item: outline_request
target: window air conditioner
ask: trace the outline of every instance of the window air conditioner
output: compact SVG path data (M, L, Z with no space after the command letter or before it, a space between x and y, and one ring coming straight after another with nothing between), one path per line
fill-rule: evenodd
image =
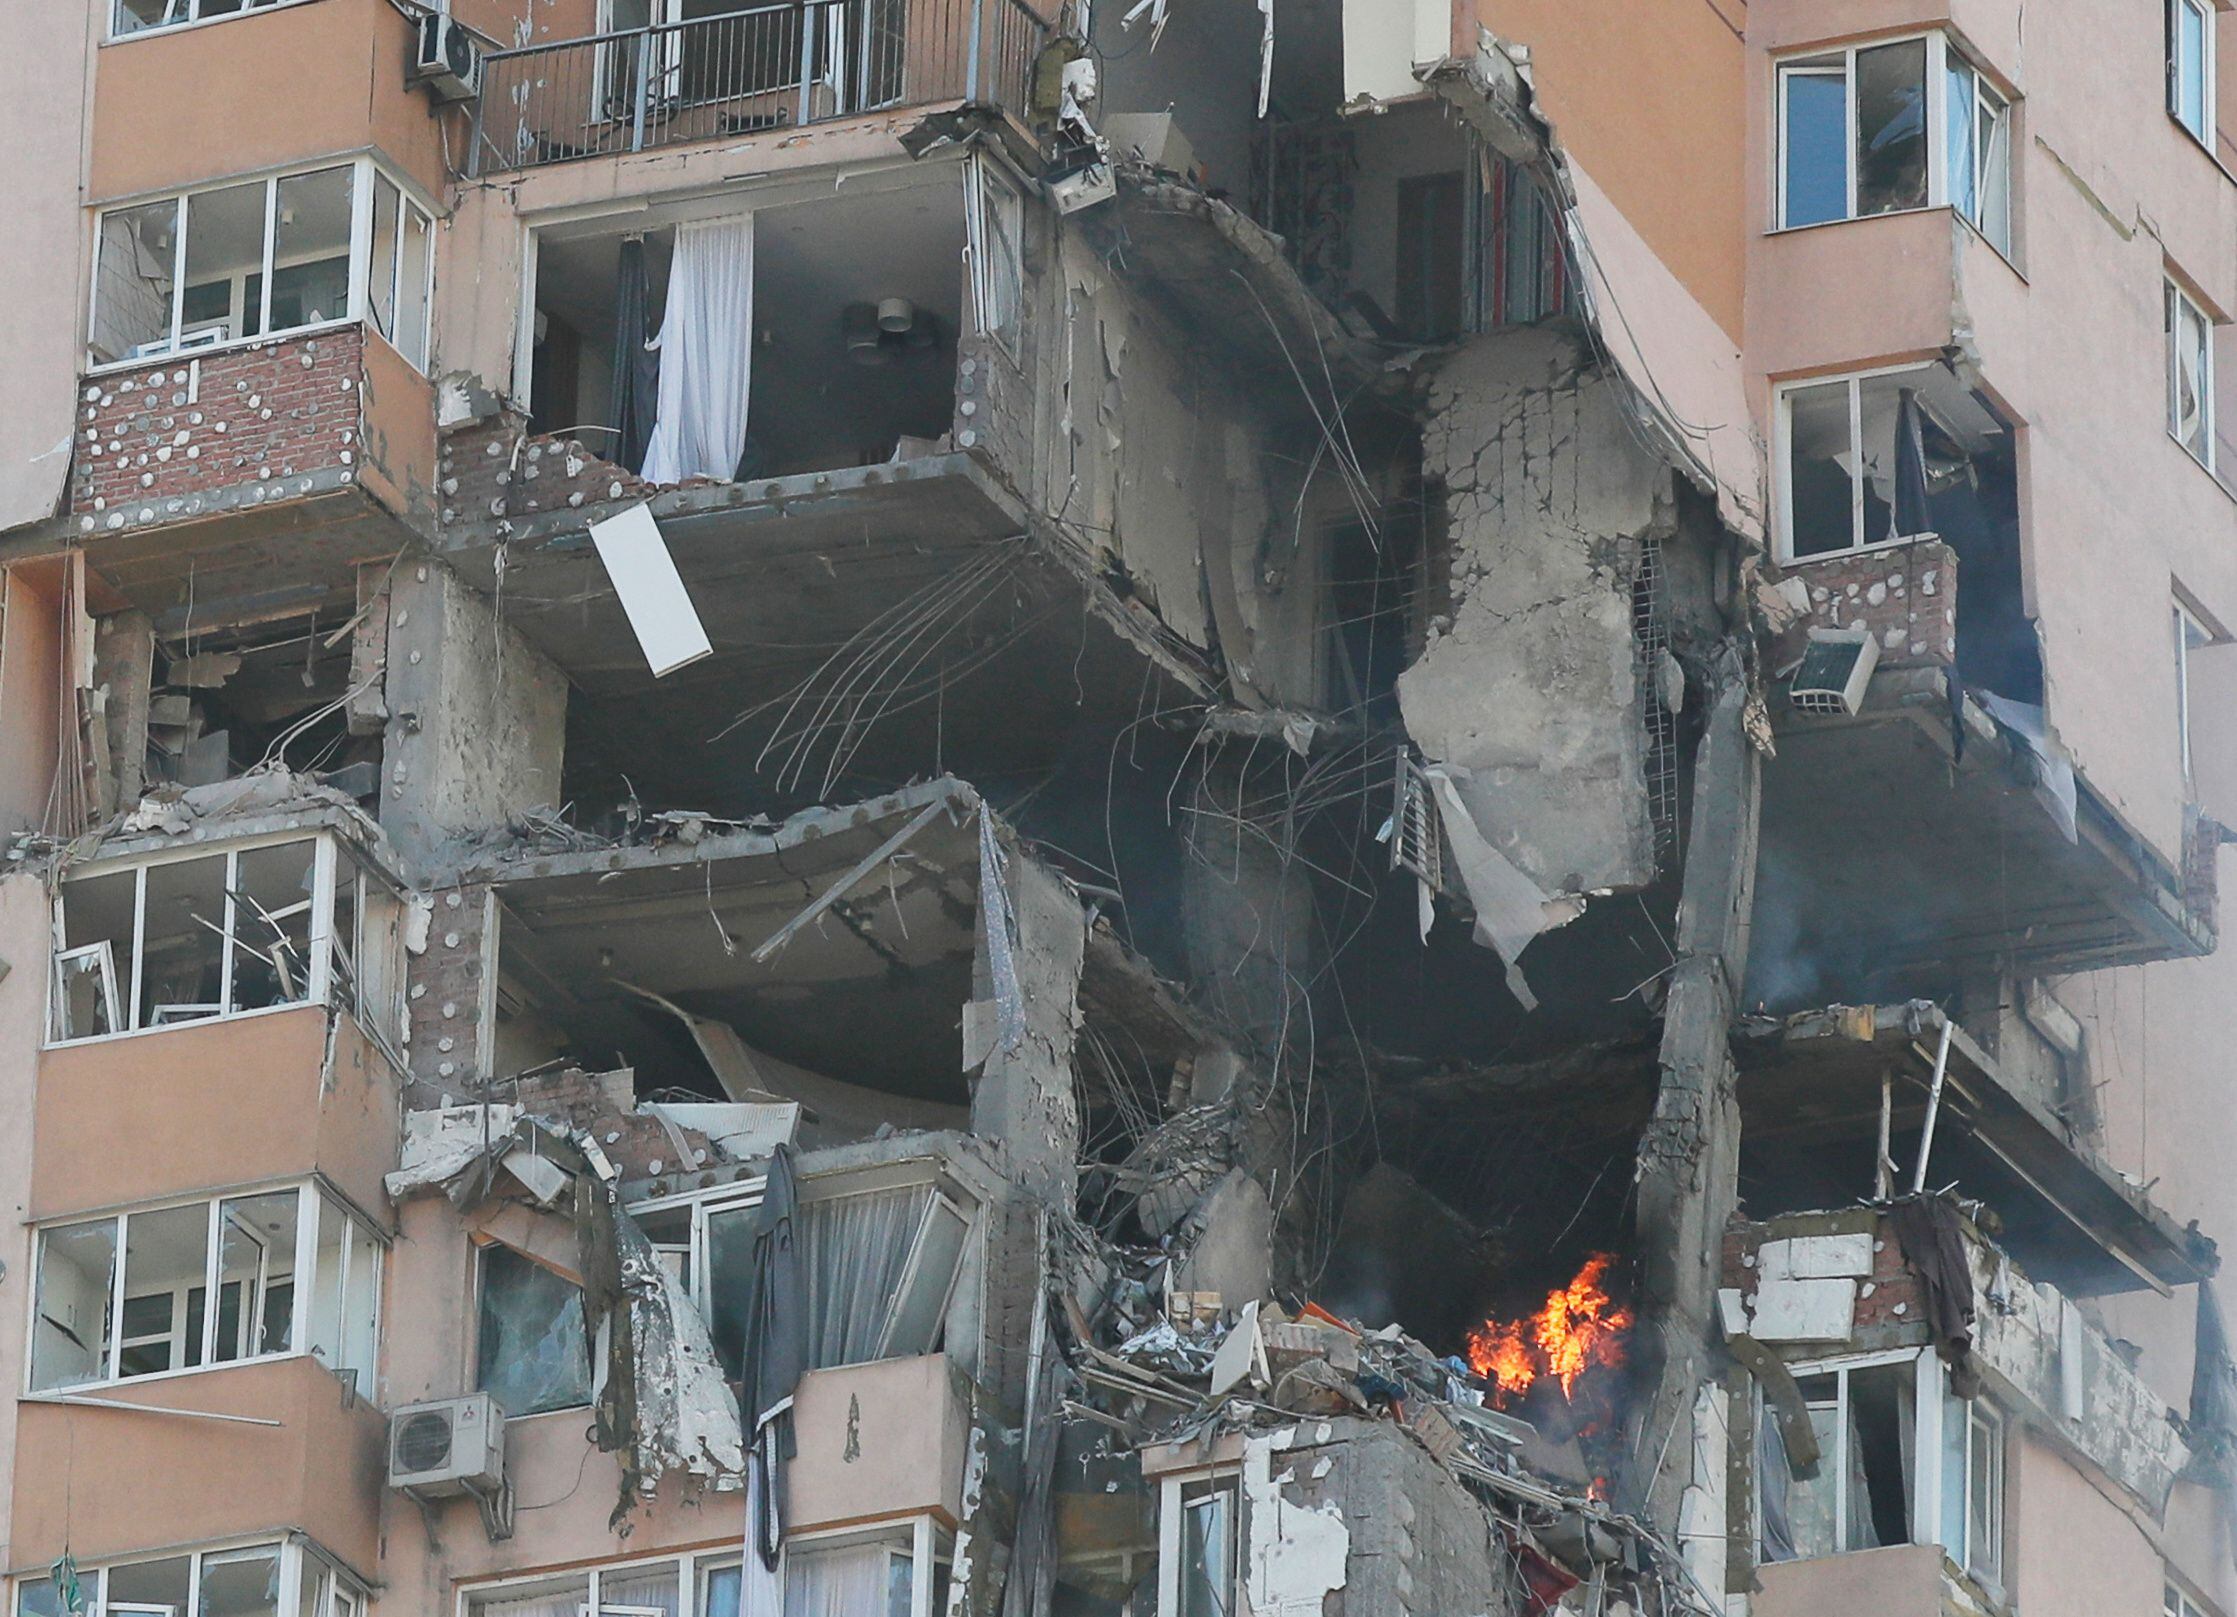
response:
M421 1500L471 1495L487 1500L504 1488L504 1413L486 1392L469 1396L400 1407L390 1417L388 1485Z
M1870 629L1840 630L1812 629L1806 651L1789 684L1790 699L1796 711L1816 716L1853 716L1859 711L1880 655L1878 640Z
M479 94L481 67L480 51L472 35L448 15L436 14L422 17L419 28L414 77L433 91L439 100L456 101L470 99Z

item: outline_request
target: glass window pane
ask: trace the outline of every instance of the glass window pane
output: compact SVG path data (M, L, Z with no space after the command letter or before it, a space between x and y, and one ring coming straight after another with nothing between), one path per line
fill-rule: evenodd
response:
M2001 1512L2002 1438L2001 1424L1985 1411L1979 1411L1971 1424L1971 1452L1968 1509L1967 1564L1970 1570L1993 1581L2000 1581L1999 1529Z
M638 1613L660 1613L664 1617L677 1617L679 1601L679 1571L673 1563L656 1566L621 1569L605 1573L600 1580L600 1613L637 1617Z
M432 220L427 214L407 203L404 209L400 280L397 301L397 332L394 342L400 353L418 369L427 370L430 357L429 293L432 256Z
M316 843L305 840L245 851L239 855L234 936L232 1007L243 1010L305 1001L309 994L311 956L310 943Z
M368 312L376 330L393 344L396 338L396 310L395 281L399 243L400 191L386 176L376 173L373 179L373 210L371 240L371 261L367 297Z
M306 1551L298 1555L298 1581L296 1617L328 1617L324 1604L331 1580L330 1571L318 1557Z
M510 1417L583 1405L589 1401L590 1381L586 1338L579 1289L556 1274L511 1248L492 1246L483 1251L478 1336L478 1387L490 1393Z
M179 338L180 346L237 339L258 332L254 284L260 284L266 221L267 183L257 181L190 195L186 200L185 294Z
M281 1558L279 1545L205 1554L201 1562L199 1617L275 1617L278 1612Z
M752 1252L757 1206L735 1206L711 1211L707 1218L709 1324L717 1354L728 1377L741 1376L752 1273Z
M931 1353L938 1342L946 1308L971 1224L956 1206L943 1197L936 1200L928 1212L919 1255L904 1292L896 1302L893 1328L886 1351L890 1357Z
M1961 1565L1966 1561L1967 1473L1969 1438L1969 1404L1947 1391L1945 1375L1941 1443L1941 1499L1939 1536L1944 1549Z
M1181 1549L1179 1600L1181 1617L1228 1617L1233 1596L1234 1569L1231 1563L1233 1492L1224 1485L1197 1485L1202 1491L1182 1500Z
M741 1570L737 1565L705 1570L701 1575L701 1604L700 1617L739 1617Z
M1782 133L1784 196L1783 226L1800 226L1843 218L1847 213L1847 90L1845 68L1789 68L1781 75L1785 94L1785 127Z
M1945 147L1946 179L1950 204L1962 217L1979 224L1981 200L1976 167L1979 155L1975 132L1977 106L1976 75L1970 66L1953 56L1948 59L1945 92Z
M131 1376L202 1363L199 1319L190 1321L190 1305L206 1283L209 1208L206 1202L128 1215L126 1222L124 1311L120 1326L119 1375Z
M104 1376L116 1235L115 1220L106 1218L47 1230L41 1236L34 1337L32 1347L31 1384L36 1391L100 1380Z
M348 315L351 223L354 170L345 166L287 177L279 180L274 235L271 329L274 334Z
M165 1559L111 1567L105 1571L105 1602L111 1609L120 1604L164 1608L183 1614L186 1610L193 1573L191 1557L180 1556Z
M78 1038L118 1031L131 1025L130 1005L138 883L138 872L125 871L64 881L61 891L63 953L55 976L54 1032L57 1038Z
M172 326L178 202L169 200L104 213L100 222L91 344L95 363L106 363L167 349Z
M2176 112L2182 123L2203 141L2207 134L2205 73L2207 20L2204 7L2189 0L2174 0L2177 7L2177 35Z
M300 1191L291 1190L227 1199L220 1208L220 1280L223 1303L213 1357L218 1363L262 1352L287 1352L291 1339L291 1318Z
M331 975L330 1003L354 1011L359 1005L359 958L361 945L358 920L359 876L349 859L337 857L335 864L335 885L330 930L331 949L329 955Z
M1926 74L1927 41L1920 39L1863 49L1856 52L1857 140L1857 212L1860 217L1925 205L1928 200Z
M146 871L146 901L138 1024L153 1028L222 1014L223 981L226 856L217 854L149 866Z
M2011 251L2009 106L1984 89L1977 123L1980 185L1979 226L1986 237L2008 256Z
M1849 383L1835 382L1790 389L1785 396L1789 413L1789 450L1788 481L1791 516L1790 540L1793 556L1804 557L1848 549L1855 543L1852 501Z
M30 1576L18 1581L15 1608L16 1617L69 1617L51 1578L44 1576ZM86 1589L85 1597L90 1604L92 1578L83 1578L80 1587Z
M1903 393L1916 391L1922 374L1914 371L1866 378L1858 383L1861 443L1862 543L1876 543L1902 536L1902 528L1921 524L1924 514L1912 514L1907 522L1896 520L1897 440Z

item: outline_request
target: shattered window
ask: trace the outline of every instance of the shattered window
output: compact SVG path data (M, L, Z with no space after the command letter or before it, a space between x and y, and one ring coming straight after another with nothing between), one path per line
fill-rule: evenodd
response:
M289 1351L293 1340L293 1310L299 1192L294 1189L226 1200L219 1205L219 1317L211 1357L214 1363Z
M1916 1456L1922 1451L1917 1389L1922 1371L1918 1354L1796 1376L1822 1456L1815 1478L1792 1477L1779 1444L1769 1439L1760 1448L1759 1484L1762 1494L1760 1554L1764 1560L1807 1559L1911 1542L1919 1481ZM1929 1359L1926 1370L1939 1377L1939 1362Z
M279 1606L281 1547L268 1545L203 1555L201 1563L197 1617L277 1617Z
M2168 340L2168 419L2170 432L2202 465L2212 467L2212 370L2211 325L2204 311L2171 280L2165 286L2166 327Z
M36 1313L31 1354L31 1385L35 1392L103 1380L113 1289L117 1220L105 1218L48 1230L42 1234L37 1275Z
M1929 531L1925 446L1930 426L1939 432L1920 397L1928 368L1911 367L1898 371L1786 386L1778 393L1784 442L1783 479L1787 557L1800 560L1911 537Z
M1857 50L1855 59L1857 164L1856 214L1864 216L1927 206L1928 197L1927 41L1920 39Z
M802 1204L797 1227L808 1286L808 1362L811 1368L828 1368L932 1351L938 1344L939 1328L965 1242L951 1222L961 1214L929 1183L813 1199Z
M1946 126L1945 157L1950 205L1973 225L2001 252L2010 254L2009 106L1980 72L1953 51L1946 56L1945 114Z
M1855 544L1854 490L1849 468L1851 461L1850 388L1845 381L1790 388L1784 396L1787 417L1788 459L1789 542L1791 554L1798 559L1852 548Z
M580 1288L512 1248L492 1244L482 1254L479 1316L477 1388L490 1393L508 1416L524 1416L588 1404L591 1382Z
M312 956L311 947L317 844L307 840L248 850L238 855L235 897L232 1009L242 1011L300 1002L309 998Z
M134 991L138 908L139 872L128 870L64 881L58 902L60 947L54 981L53 1034L57 1040L90 1037L120 1031L131 1023L125 1009Z
M1178 1512L1173 1548L1177 1558L1170 1610L1160 1617L1230 1617L1235 1608L1236 1556L1238 1529L1237 1489L1234 1477L1196 1478L1168 1486L1167 1507Z
M104 1575L104 1608L113 1613L120 1605L144 1612L160 1611L182 1613L188 1610L189 1593L195 1583L194 1556L177 1556L110 1567Z
M96 363L122 360L169 349L173 324L180 198L105 212L97 234L97 260L91 345Z
M138 1026L156 1027L218 1015L224 1011L223 982L226 928L226 854L153 864L146 871L141 955Z

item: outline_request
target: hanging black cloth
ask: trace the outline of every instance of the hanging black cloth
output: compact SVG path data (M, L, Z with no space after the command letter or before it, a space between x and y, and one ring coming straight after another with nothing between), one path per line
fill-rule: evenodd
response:
M1972 1275L1959 1212L1952 1196L1932 1193L1898 1200L1888 1213L1905 1261L1920 1282L1925 1316L1940 1356L1949 1367L1951 1390L1961 1398L1971 1398L1979 1389L1982 1374L1972 1352L1975 1307Z
M649 348L649 287L643 238L632 236L621 241L616 291L611 425L614 429L613 458L632 472L641 471L657 413L660 359L658 350Z
M752 1244L751 1293L745 1315L741 1400L750 1446L749 1464L759 1470L758 1519L749 1524L750 1539L766 1567L776 1568L783 1532L782 1463L796 1453L791 1417L794 1389L807 1367L807 1298L804 1269L796 1242L797 1193L792 1147L780 1142L772 1153Z

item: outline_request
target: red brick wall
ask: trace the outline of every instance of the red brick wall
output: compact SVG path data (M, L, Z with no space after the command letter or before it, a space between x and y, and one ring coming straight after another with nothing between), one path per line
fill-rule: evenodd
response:
M361 455L363 332L355 326L209 354L179 356L84 379L73 463L71 508L82 533L113 531L299 496L355 482Z
M524 423L517 415L503 414L459 428L443 436L438 457L442 525L519 519L543 513L595 506L605 502L643 499L660 490L618 465L602 459L578 440L527 434Z
M1953 665L1956 651L1956 557L1940 540L1925 539L1856 555L1790 564L1786 572L1808 586L1811 622L1820 627L1845 629L1870 628L1880 642L1881 666Z
M1871 1232L1874 1245L1872 1274L1859 1282L1853 1329L1859 1335L1875 1327L1917 1326L1924 1323L1923 1300L1916 1275L1907 1267L1891 1227L1884 1218L1873 1218ZM1818 1214L1760 1224L1736 1223L1727 1227L1723 1245L1724 1284L1753 1296L1757 1282L1756 1253L1763 1243L1793 1237L1855 1230L1857 1214L1846 1214L1837 1226Z

